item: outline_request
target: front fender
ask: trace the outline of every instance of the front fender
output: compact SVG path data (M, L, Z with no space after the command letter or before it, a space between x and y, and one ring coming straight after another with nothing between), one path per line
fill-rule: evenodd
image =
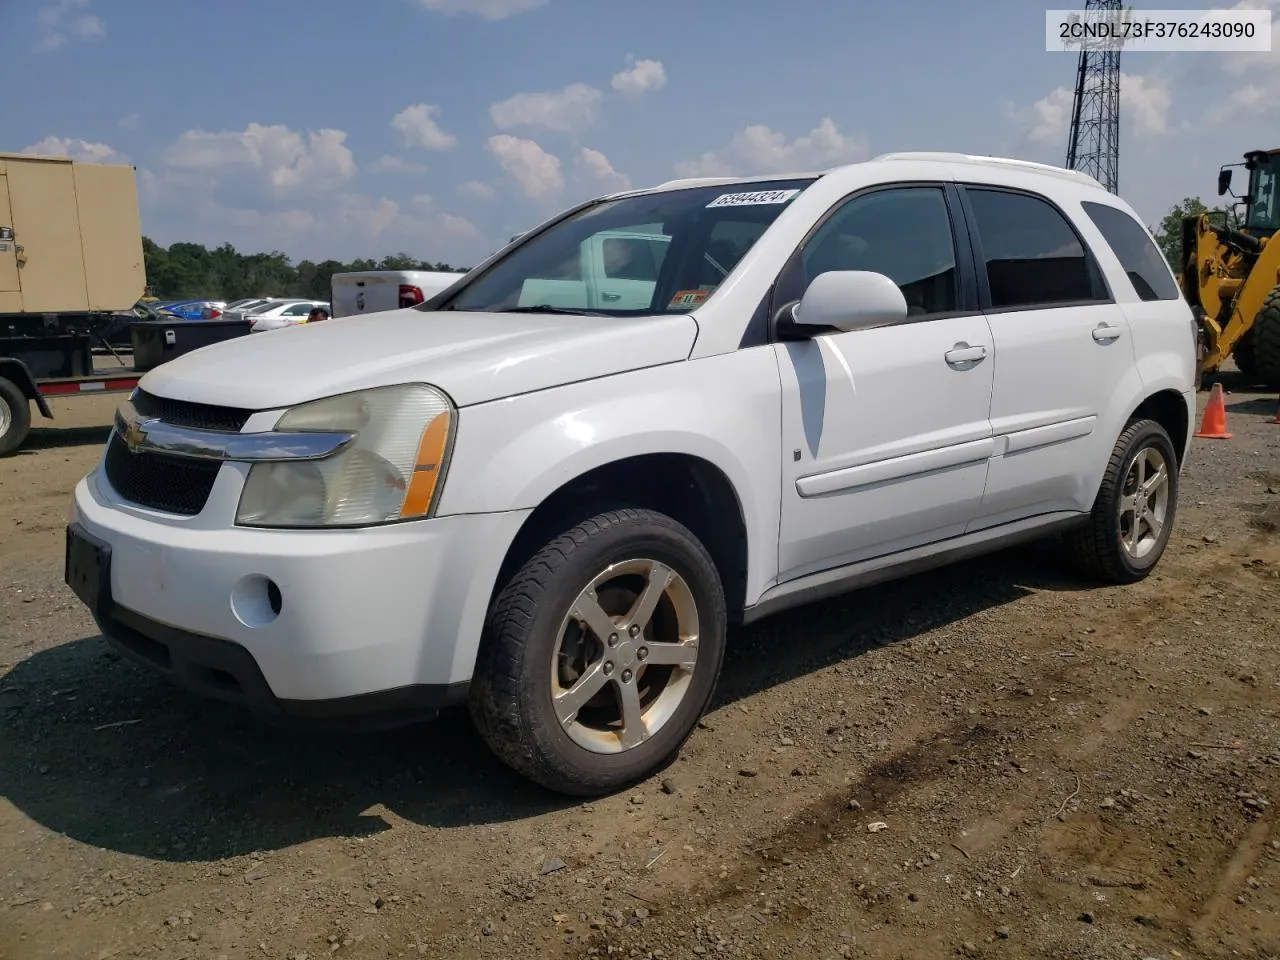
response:
M781 394L776 359L771 348L754 348L702 359L666 365L467 407L460 411L457 436L437 515L533 509L568 482L600 466L646 454L684 454L710 462L724 473L738 495L747 529L749 552L747 603L752 602L776 574L780 491Z

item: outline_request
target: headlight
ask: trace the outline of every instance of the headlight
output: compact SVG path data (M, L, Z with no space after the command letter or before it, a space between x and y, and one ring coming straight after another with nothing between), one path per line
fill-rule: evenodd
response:
M362 526L430 516L438 499L452 444L455 410L445 394L428 385L410 384L368 390L306 403L287 411L276 425L276 432L353 432L356 438L336 455L320 460L255 463L250 469L238 507L236 522L241 525L263 527L343 527Z

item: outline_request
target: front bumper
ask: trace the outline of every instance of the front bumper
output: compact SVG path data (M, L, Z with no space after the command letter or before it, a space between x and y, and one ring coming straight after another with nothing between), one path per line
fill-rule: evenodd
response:
M75 489L67 536L66 581L91 611L104 635L118 650L195 693L240 704L260 714L304 719L410 717L464 700L494 583L506 550L528 511L448 517L360 530L280 531L211 526L206 517L179 518L144 510L121 501L98 470ZM233 478L220 477L217 485L230 495Z

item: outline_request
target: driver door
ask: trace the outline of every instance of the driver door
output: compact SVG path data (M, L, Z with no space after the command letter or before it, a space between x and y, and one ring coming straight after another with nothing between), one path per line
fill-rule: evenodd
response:
M783 392L783 467L778 580L783 581L960 535L980 505L993 446L990 410L995 360L993 339L985 317L977 310L976 286L956 243L952 215L958 199L948 186L915 184L875 188L843 201L793 257L779 278L779 303L799 298L812 278L827 270L869 270L888 275L903 290L910 312L904 323L879 328L796 337L776 345Z

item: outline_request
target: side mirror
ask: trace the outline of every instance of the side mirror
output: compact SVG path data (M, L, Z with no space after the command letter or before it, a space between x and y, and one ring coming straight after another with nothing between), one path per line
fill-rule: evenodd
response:
M1232 182L1233 176L1233 172L1230 168L1225 168L1220 170L1218 177L1217 190L1219 196L1225 195L1228 191Z
M879 273L864 271L829 271L819 275L810 283L803 296L792 312L793 322L802 326L831 327L846 332L893 324L903 321L908 315L907 303L899 287L888 277Z

